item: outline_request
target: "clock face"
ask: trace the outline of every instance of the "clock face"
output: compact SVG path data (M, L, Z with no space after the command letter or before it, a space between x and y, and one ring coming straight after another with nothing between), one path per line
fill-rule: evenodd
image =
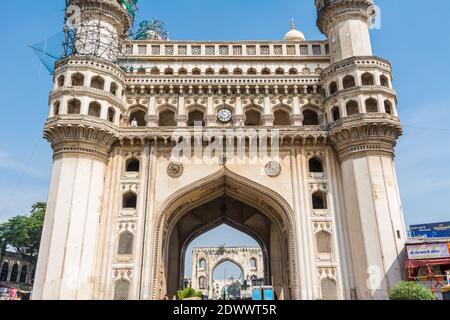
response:
M218 113L218 120L223 123L229 123L232 119L232 113L229 109L223 108L225 109L221 109Z

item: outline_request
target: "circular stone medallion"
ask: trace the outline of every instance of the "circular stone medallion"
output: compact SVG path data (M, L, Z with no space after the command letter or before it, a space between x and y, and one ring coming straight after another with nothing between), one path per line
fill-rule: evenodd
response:
M169 164L167 170L167 174L172 178L178 178L182 176L184 171L184 167L183 164L177 162L173 162Z
M276 177L280 175L281 171L281 166L278 162L274 161L270 161L265 167L265 172L267 176L272 177Z

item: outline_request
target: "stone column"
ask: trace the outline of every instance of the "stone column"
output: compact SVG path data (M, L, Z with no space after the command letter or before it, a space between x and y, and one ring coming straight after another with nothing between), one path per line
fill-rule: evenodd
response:
M104 128L94 128L80 122L74 134L72 124L56 121L47 123L45 130L45 137L51 142L54 153L54 160L47 209L36 274L33 298L37 300L93 300L94 279L100 216L102 211L102 203L105 174L110 148L114 140L114 135L106 132Z
M347 120L342 124L331 129L331 140L337 153L340 163L346 210L344 214L347 220L353 260L357 299L387 299L389 289L403 279L404 268L403 259L406 237L406 232L394 166L394 148L397 138L401 133L401 128L398 121L387 121L380 123L365 115L365 119Z

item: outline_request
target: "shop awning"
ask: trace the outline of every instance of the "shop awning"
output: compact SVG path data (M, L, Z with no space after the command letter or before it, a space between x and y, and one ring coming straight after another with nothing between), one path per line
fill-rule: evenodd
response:
M423 267L424 266L432 266L449 265L450 267L450 258L445 258L447 259L440 259L420 260L407 260L405 264L407 269Z

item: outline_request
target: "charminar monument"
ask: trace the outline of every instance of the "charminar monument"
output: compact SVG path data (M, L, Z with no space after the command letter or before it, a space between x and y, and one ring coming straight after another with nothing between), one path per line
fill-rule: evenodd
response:
M316 0L318 29L327 37L322 41L309 40L294 26L278 41L171 41L156 23L142 24L138 36L132 36L129 31L134 23L136 0L69 0L66 12L65 53L56 63L44 135L53 148L53 165L48 205L33 294L35 299L144 300L171 297L184 286L184 263L186 250L195 238L224 223L251 236L261 245L261 256L256 263L264 267L261 275L280 299L385 299L390 288L402 279L402 258L406 238L405 227L394 162L395 146L402 129L398 116L396 92L393 87L391 64L372 52L369 30L377 10L372 0Z

